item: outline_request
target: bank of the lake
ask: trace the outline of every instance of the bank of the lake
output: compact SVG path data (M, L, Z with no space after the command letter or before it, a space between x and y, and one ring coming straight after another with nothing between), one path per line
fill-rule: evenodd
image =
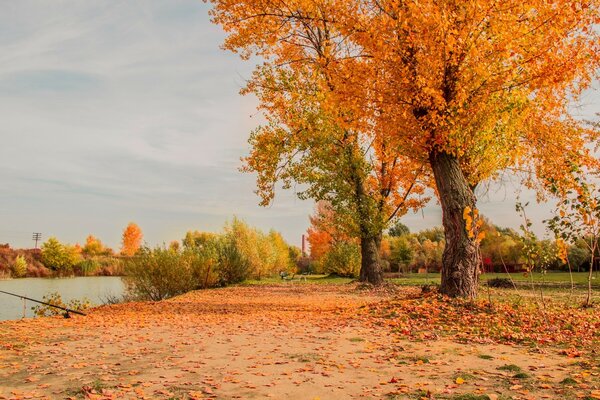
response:
M45 278L31 278L0 280L0 290L40 300L43 296L57 291L65 302L75 299L88 298L93 305L100 305L109 296L122 296L124 287L121 277L82 277L49 279ZM0 320L19 319L23 317L23 300L15 297L0 293ZM25 314L28 318L33 317L32 307L38 304L27 300L25 310Z

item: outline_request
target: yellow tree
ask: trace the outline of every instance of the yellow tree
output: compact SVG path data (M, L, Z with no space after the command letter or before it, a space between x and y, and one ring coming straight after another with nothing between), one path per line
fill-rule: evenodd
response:
M111 254L113 250L105 247L101 240L90 234L86 239L86 242L81 250L84 255L89 256L95 256L107 254Z
M462 217L467 214L475 215L476 201L474 190L481 181L495 178L500 171L516 167L525 173L524 178L529 185L538 182L541 189L550 181L564 188L574 183L566 166L573 162L585 168L597 168L597 161L585 145L598 140L597 130L588 129L569 115L569 106L596 77L600 63L600 42L595 24L599 22L598 0L577 1L549 0L460 1L452 0L295 0L287 2L212 0L214 20L229 33L224 48L240 52L243 57L257 55L265 59L265 65L277 71L286 71L290 65L308 67L316 65L328 88L333 88L324 99L322 109L343 111L335 119L343 129L364 131L366 126L390 142L395 153L411 160L414 165L425 165L434 178L430 184L440 199L446 242L443 259L441 292L452 296L475 297L477 289L479 259L478 240ZM315 46L328 31L335 39L322 48ZM314 57L317 49L324 56Z
M127 256L133 256L138 251L141 246L143 236L142 231L138 225L132 222L130 222L124 230L122 237L122 243L121 254Z

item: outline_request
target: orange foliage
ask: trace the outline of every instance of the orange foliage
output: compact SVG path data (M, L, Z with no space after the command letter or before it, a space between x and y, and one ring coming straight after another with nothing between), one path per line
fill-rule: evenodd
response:
M600 164L592 150L600 135L600 129L589 128L570 114L570 106L593 81L600 67L599 0L568 1L560 0L449 1L443 0L355 0L349 1L297 0L290 2L239 0L212 0L212 17L228 34L223 48L239 53L246 59L254 55L264 58L245 91L256 94L269 123L253 137L255 150L247 160L251 170L259 172L258 190L267 203L271 198L275 180L281 176L287 188L298 173L300 182L328 183L314 193L346 194L358 187L353 221L361 224L375 208L382 212L358 230L380 232L387 213L399 207L400 216L409 206L402 200L417 179L437 192L443 212L447 255L442 274L442 291L447 294L475 297L480 235L468 235L460 218L464 208L476 209L475 186L509 168L523 171L522 181L539 189L540 197L548 186L561 186L560 194L575 185L570 166L574 164L598 171ZM361 155L349 162L351 172L370 170L366 186L353 174L332 174L332 165L299 165L298 160L322 160L331 157L338 172L344 169L344 156ZM325 150L317 155L311 153L325 142ZM272 152L285 155L274 159Z
M311 225L307 231L308 234L307 239L310 245L310 255L313 260L320 260L330 249L333 243L340 241L346 241L350 240L349 236L340 230L340 226L336 220L336 216L329 203L320 200L316 205L314 215L309 217Z
M389 239L385 237L383 237L381 243L379 251L380 252L380 256L382 259L389 260L391 256L391 248Z
M140 228L136 223L130 222L127 226L123 232L122 239L122 243L121 254L127 256L133 256L138 250L141 246L143 236L142 232Z
M90 234L86 239L86 242L82 250L83 253L89 256L105 255L112 254L112 249L105 247L101 240Z
M41 318L0 322L0 347L2 354L0 397L13 399L65 397L65 387L77 392L77 396L91 399L172 398L319 398L343 399L356 397L373 398L422 396L423 390L432 392L430 398L473 396L499 398L568 398L576 390L580 398L596 398L599 391L597 354L600 317L596 309L575 308L549 302L543 313L531 303L454 301L434 295L422 297L420 288L400 287L390 293L366 290L355 285L291 285L287 282L281 285L240 286L190 292L171 301L153 302L134 302L90 309L85 317L75 315L71 318ZM496 368L511 364L519 365L530 378L525 381ZM574 377L572 390L560 382L566 377ZM476 379L470 373L476 365ZM510 346L521 342L527 346Z

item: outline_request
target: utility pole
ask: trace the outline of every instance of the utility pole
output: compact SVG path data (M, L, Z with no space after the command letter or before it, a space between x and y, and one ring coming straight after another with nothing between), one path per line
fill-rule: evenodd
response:
M35 242L35 249L37 249L38 243L41 239L41 233L34 232L33 235L32 240L36 241Z

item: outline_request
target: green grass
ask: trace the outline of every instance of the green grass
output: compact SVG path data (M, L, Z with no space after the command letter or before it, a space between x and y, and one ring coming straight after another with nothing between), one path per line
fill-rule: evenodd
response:
M409 358L413 363L418 363L420 360L420 362L425 364L430 363L430 359L424 356L414 356Z
M565 385L578 385L578 382L572 378L570 377L568 377L564 379L560 382L560 384Z
M508 364L510 365L504 365L497 368L498 370L507 371L518 373L522 371L520 367L516 365L512 364Z
M321 274L303 275L297 274L291 279L287 279L285 280L278 276L266 277L259 280L257 279L249 279L239 284L243 286L250 285L261 285L286 284L347 284L354 280L353 278L346 278Z
M458 394L451 397L452 400L489 400L490 398L489 396L484 394L483 395L471 394L467 394L469 393L465 394Z
M549 271L545 275L535 271L532 276L534 282L563 283L570 284L570 276L568 272ZM588 276L588 272L573 272L573 280L575 284L587 284ZM483 283L490 279L497 278L508 278L509 275L501 273L488 273L480 275L480 279ZM530 282L531 278L521 273L511 273L510 278L516 282ZM595 272L593 276L597 278L592 281L593 286L600 286L600 279Z
M466 382L468 381L475 380L476 378L475 376L469 373L463 372L459 373L458 373L453 376L453 381L456 381L456 379L460 378L464 381Z
M390 281L401 285L414 285L439 284L441 281L439 273L428 273L424 274L410 273L400 278L389 279ZM541 283L541 282L570 285L570 277L568 272L560 272L550 271L545 274L537 272L533 273L532 278L535 283ZM510 277L515 283L526 283L530 282L531 277L516 272L509 275L505 273L488 273L480 275L480 281L482 284L491 279L498 278L506 278ZM573 279L574 283L580 285L587 285L588 272L573 272ZM594 272L594 278L591 284L595 287L600 287L600 276Z
M365 339L360 337L354 337L347 339L351 342L361 342L365 341Z
M285 283L302 284L346 284L354 280L353 278L347 278L322 274L303 275L297 274L290 280L283 280L278 275L259 279L250 279L243 282L239 285L268 285ZM408 273L401 277L389 279L390 282L400 285L412 286L433 285L440 283L440 273L428 273L424 274L412 273ZM535 272L532 277L535 284L543 282L551 284L561 284L566 286L570 285L570 277L568 272L558 272L550 271L545 274ZM578 285L587 285L588 272L573 272L573 282ZM483 284L489 280L495 278L508 278L509 275L502 273L488 273L480 275L480 283ZM525 284L530 282L530 277L522 275L524 273L511 273L510 277L516 284ZM600 288L600 274L594 273L595 278L592 283L593 287Z

